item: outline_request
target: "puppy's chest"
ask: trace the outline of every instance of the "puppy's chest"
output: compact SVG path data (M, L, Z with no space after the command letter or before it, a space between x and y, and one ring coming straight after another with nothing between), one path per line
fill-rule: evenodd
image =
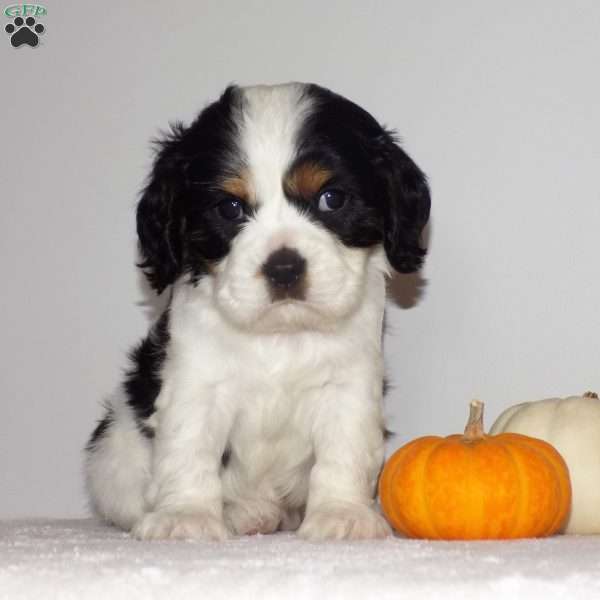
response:
M305 373L293 369L277 372L267 371L256 377L242 377L230 391L236 396L234 425L232 434L241 439L248 437L252 439L274 440L296 435L307 436L318 407L318 398L328 383L327 368L321 373Z
M278 449L284 452L289 445L296 447L310 444L310 433L319 405L319 399L335 375L335 369L325 355L308 352L293 352L288 349L261 348L246 362L246 367L229 389L235 398L235 413L229 443L241 454L256 452L259 446L265 446L267 452Z
M211 336L211 343L198 348L187 345L173 356L174 367L171 388L175 391L183 387L191 391L192 401L218 404L226 420L222 423L227 429L228 444L231 451L243 460L253 460L257 452L274 454L279 450L283 455L290 445L295 449L300 450L311 445L310 435L323 395L328 388L344 379L342 365L347 364L348 345L336 338L325 339L314 335L277 336L256 338L248 337L229 337L222 334Z

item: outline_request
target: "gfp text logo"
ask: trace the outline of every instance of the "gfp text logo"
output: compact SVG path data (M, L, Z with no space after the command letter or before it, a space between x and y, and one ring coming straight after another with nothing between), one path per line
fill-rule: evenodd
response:
M4 15L10 18L17 17L25 17L29 16L38 17L47 15L47 10L44 6L35 4L15 4L6 7L4 10Z

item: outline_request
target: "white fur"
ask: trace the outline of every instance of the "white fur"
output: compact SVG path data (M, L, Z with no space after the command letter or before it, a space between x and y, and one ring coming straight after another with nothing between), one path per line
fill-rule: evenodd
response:
M301 84L245 89L246 106L240 116L240 151L251 175L253 190L262 207L234 241L229 255L194 287L183 276L174 286L170 310L168 354L161 373L162 386L150 424L157 431L153 440L146 440L138 431L124 397L114 400L115 422L87 460L87 480L94 507L103 517L143 539L179 537L222 539L230 534L267 533L279 528L298 529L300 534L310 539L380 537L389 534L389 527L372 507L376 481L383 459L381 334L387 264L382 249L354 249L344 246L325 229L309 221L285 200L280 182L295 153L295 135L311 105L303 98ZM296 250L306 259L308 283L305 301L272 302L260 268L271 252L285 245ZM224 470L220 459L227 445L232 450L229 464Z
M126 404L124 396L116 394L110 402L115 418L102 441L95 449L93 453L88 453L85 468L86 482L93 510L106 519L126 529L146 510L145 493L150 481L151 447L149 440L141 435L130 409Z

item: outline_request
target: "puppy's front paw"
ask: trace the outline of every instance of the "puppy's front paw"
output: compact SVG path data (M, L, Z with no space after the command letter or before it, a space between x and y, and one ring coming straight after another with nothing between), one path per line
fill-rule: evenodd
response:
M208 512L181 512L158 511L145 514L135 525L132 530L132 535L138 539L143 540L178 539L211 540L221 541L227 539L229 533L222 521Z
M341 502L332 502L319 505L312 509L306 516L298 532L300 536L306 539L315 541L324 540L337 540L346 539L351 540L384 538L391 534L390 527L383 517L368 506L357 504Z
M276 531L281 521L281 509L275 504L265 500L245 500L247 501L225 505L224 514L224 518L230 530L239 535L269 534Z

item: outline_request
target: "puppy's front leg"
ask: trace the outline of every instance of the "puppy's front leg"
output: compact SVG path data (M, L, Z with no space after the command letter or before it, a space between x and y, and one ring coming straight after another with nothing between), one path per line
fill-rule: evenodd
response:
M313 439L316 461L311 472L306 516L299 530L299 535L310 540L338 539L365 539L385 537L391 533L390 527L380 514L375 511L375 490L384 455L384 445L381 410L378 400L373 399L373 389L366 389L364 382L353 389L339 386L332 386L320 400L321 404L313 431Z
M222 540L229 536L223 521L222 492L219 472L221 461L232 419L232 408L224 399L218 398L217 389L206 386L193 393L169 392L164 390L157 416L152 479L147 494L147 502L151 510L144 515L133 528L132 534L139 539L203 539Z

